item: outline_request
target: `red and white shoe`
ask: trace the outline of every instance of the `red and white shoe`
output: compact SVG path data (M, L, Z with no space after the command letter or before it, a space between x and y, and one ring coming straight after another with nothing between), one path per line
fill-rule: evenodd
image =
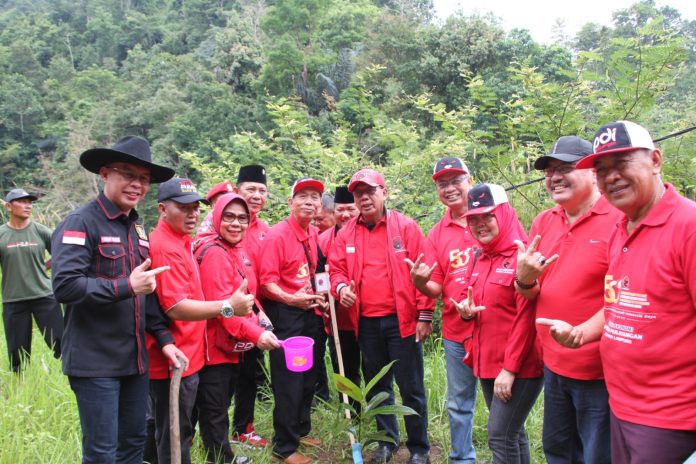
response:
M253 427L253 423L247 424L247 432L242 434L234 434L232 437L232 442L235 443L252 447L257 448L263 448L269 446L269 442L256 433Z

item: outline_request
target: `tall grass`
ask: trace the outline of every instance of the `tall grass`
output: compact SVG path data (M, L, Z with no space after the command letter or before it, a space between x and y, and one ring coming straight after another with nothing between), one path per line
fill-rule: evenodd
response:
M61 371L60 361L55 360L35 328L31 361L20 375L12 373L9 366L3 328L0 330L1 347L0 352L0 464L17 464L32 463L53 464L78 463L81 459L81 435L75 399L66 378ZM449 432L446 405L446 378L444 357L440 340L433 337L426 342L425 374L429 411L429 433L433 447L432 463L446 463L449 452ZM304 450L318 462L345 463L351 462L348 439L343 431L345 423L339 408L333 403L318 405L313 414L313 433L324 441L320 448ZM491 459L487 446L487 408L479 391L475 413L474 442L480 462L487 462ZM536 463L544 462L541 441L542 410L540 399L526 422L532 448L532 461ZM258 432L269 439L272 435L272 402L257 402L255 425ZM270 451L236 449L238 453L251 457L255 463L272 463ZM199 441L196 437L192 457L195 463L205 463ZM402 423L402 439L406 439ZM400 463L402 452L395 461ZM332 390L334 401L337 394Z

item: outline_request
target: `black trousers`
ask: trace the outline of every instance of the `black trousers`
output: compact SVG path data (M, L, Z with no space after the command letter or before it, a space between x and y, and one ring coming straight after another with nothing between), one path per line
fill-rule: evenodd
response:
M233 418L233 432L236 434L242 434L247 432L247 425L254 422L254 413L257 390L258 385L257 380L257 371L259 367L259 362L263 359L261 350L257 348L253 348L243 353L243 357L238 367L238 374L230 385L230 395L235 397L235 406Z
M233 463L234 455L229 442L229 418L228 411L231 403L230 386L236 384L240 364L225 363L223 364L208 365L199 371L199 382L196 403L198 414L198 421L200 433L204 448L207 454L207 463L224 464Z
M311 405L316 382L316 372L314 368L304 372L292 372L287 369L283 349L270 351L271 382L275 400L273 415L274 434L273 441L273 453L279 456L286 457L298 450L300 438L308 435L311 430ZM323 329L323 323L321 317L316 315L313 310L304 310L268 300L265 305L266 313L273 324L275 328L274 332L279 339L286 339L293 336L307 336L316 340L319 334ZM315 341L313 356L316 360L318 347Z
M3 320L9 358L12 370L16 372L20 370L22 355L29 359L31 351L32 331L32 315L41 332L47 345L52 348L55 358L59 358L61 354L61 342L64 324L62 311L60 306L53 296L15 302L7 302L3 304Z
M353 330L339 330L338 335L341 348L342 359L344 370L344 376L359 386L361 378L360 373L360 365L361 359L360 350L357 338ZM337 352L333 336L329 336L329 344L334 373L339 373ZM359 411L360 404L349 398L351 405ZM339 395L339 401L342 401L342 396Z
M156 426L155 433L155 439L157 448L158 462L163 464L171 462L170 446L169 394L170 379L150 380L149 386ZM181 464L191 464L190 451L190 443L193 437L193 430L191 418L196 398L199 380L197 372L181 379L179 395L179 419L181 446Z
M316 341L317 349L317 357L314 358L314 366L317 372L317 380L315 388L315 396L324 401L328 402L330 399L330 393L325 358L327 339L328 338L325 330L321 330Z

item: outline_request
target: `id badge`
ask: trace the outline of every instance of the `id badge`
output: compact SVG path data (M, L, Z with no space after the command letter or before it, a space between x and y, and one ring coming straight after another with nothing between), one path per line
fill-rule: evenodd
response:
M330 289L330 284L329 275L326 271L321 273L318 273L314 276L316 293L319 294L324 294L329 293Z

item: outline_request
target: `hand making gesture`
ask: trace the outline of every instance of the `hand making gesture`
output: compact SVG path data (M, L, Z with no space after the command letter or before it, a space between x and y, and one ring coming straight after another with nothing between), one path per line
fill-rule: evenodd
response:
M542 236L536 235L526 250L523 243L516 239L514 243L518 246L517 263L517 267L516 271L518 281L527 284L531 284L536 281L541 274L555 261L560 257L557 253L548 258L543 256L537 249Z
M469 320L473 318L475 314L482 311L487 308L484 306L476 306L473 296L473 289L470 285L468 288L468 294L467 298L458 303L454 298L450 298L450 299L459 313L461 318L465 320Z

